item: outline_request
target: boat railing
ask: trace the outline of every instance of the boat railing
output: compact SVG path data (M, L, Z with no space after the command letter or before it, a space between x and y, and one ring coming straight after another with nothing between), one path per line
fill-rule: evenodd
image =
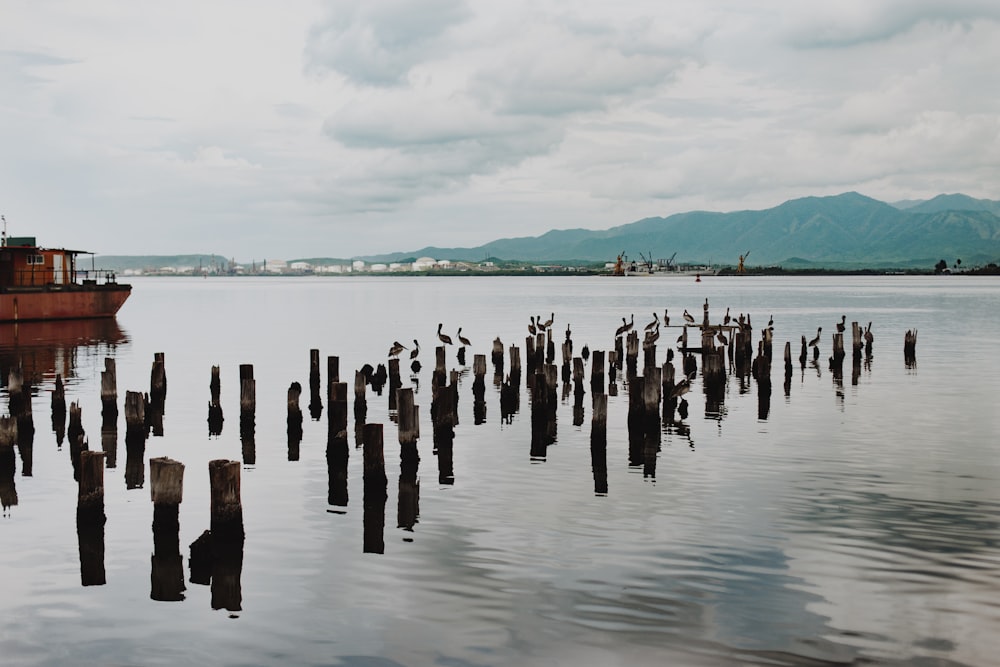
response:
M56 281L57 276L50 270L41 270L25 269L14 272L14 279L10 286L19 287L33 287L87 285L110 285L117 284L117 276L114 271L102 269L76 270L63 275L63 281Z

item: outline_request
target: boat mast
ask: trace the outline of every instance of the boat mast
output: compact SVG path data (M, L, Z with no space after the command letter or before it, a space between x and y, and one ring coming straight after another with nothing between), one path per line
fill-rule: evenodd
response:
M7 244L7 223L4 215L0 215L0 220L2 220L2 238L0 238L0 243L4 248Z

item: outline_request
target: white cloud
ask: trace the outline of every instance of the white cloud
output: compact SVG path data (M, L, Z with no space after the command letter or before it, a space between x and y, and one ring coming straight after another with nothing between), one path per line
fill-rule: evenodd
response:
M112 252L219 252L232 256L345 255L415 249L424 245L477 245L501 236L540 234L554 227L605 228L644 217L697 209L727 210L775 205L791 197L855 190L890 201L956 191L992 199L1000 163L1000 98L993 93L996 63L1000 61L1000 6L986 0L845 2L822 6L784 0L663 3L643 0L559 2L357 1L223 2L149 6L107 0L91 3L22 3L6 10L0 29L0 181L7 220L48 241ZM149 227L134 234L137 219Z

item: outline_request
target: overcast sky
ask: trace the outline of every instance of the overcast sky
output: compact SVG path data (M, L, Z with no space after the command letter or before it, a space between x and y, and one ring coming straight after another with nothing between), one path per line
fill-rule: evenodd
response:
M42 245L81 248L105 254L217 253L240 260L342 257L441 246L475 246L494 239L576 227L603 229L647 217L700 209L724 211L770 207L794 197L855 191L890 202L951 192L1000 199L1000 3L995 0L738 0L427 1L181 0L176 2L3 0L0 10L0 207L11 235L34 235Z

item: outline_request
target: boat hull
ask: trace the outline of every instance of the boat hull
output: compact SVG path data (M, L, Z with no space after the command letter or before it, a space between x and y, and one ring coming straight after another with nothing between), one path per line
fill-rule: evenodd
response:
M113 317L123 305L132 290L130 285L111 283L99 285L50 285L34 288L7 288L0 291L0 322L50 320Z

